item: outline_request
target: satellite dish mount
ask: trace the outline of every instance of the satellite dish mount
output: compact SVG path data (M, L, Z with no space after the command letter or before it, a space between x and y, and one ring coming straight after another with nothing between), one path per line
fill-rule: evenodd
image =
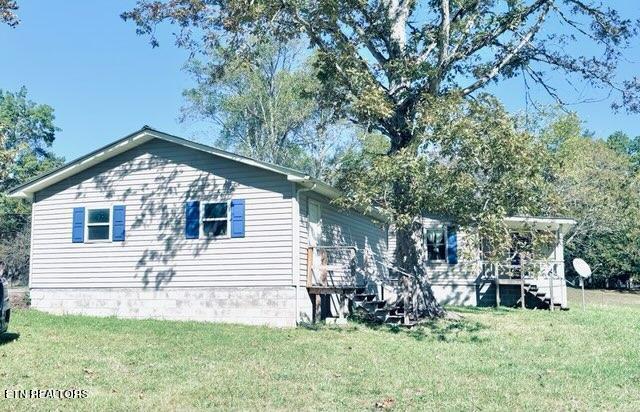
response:
M592 272L590 266L583 260L579 258L575 258L572 263L575 270L580 277L580 283L582 291L582 305L584 311L585 309L585 299L584 284L584 280L592 276Z

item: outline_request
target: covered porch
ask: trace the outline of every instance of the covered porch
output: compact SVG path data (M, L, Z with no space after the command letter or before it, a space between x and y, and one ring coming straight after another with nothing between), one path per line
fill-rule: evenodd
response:
M564 238L572 229L576 223L573 219L565 218L525 217L511 217L504 219L512 235L510 249L505 251L503 260L497 262L485 260L481 260L481 288L485 288L485 294L492 290L495 300L495 306L512 306L542 308L553 310L568 308L565 275L564 252Z

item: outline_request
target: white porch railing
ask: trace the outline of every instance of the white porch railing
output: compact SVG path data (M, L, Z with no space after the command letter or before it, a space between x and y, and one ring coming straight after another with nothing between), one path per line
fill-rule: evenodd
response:
M550 296L550 309L554 310L554 303L560 302L561 303L565 301L564 290L564 262L557 260L531 260L518 265L507 262L497 262L481 261L481 279L488 281L494 281L496 289L496 305L500 307L500 285L520 285L521 295L521 304L524 309L525 306L525 285L533 283L542 286L548 287ZM554 296L556 286L555 281L560 280L560 296Z

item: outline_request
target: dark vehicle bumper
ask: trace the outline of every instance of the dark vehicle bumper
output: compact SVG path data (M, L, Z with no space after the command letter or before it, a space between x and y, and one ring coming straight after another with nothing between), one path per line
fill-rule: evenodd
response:
M5 296L0 292L0 334L5 332L8 328L9 323L11 314L10 305L8 294L5 290ZM0 290L6 288L6 284L3 284L4 288L0 286Z
M2 318L0 321L0 334L5 332L8 328L9 323L10 319L10 308L6 307L8 308L3 308L2 313Z

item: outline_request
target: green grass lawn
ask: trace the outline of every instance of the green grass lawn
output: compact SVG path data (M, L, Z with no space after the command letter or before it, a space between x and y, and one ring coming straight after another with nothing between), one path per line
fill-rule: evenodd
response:
M609 306L628 306L635 307L640 310L640 291L615 290L593 289L585 289L585 300L586 304L596 307ZM567 296L572 307L577 309L581 308L582 300L581 290L578 288L567 288L568 291Z
M0 339L0 409L161 410L213 408L222 409L373 409L378 406L397 409L496 410L640 410L640 306L592 306L584 313L575 306L570 312L476 309L459 309L464 321L442 321L411 331L353 325L343 329L328 328L283 330L229 325L107 319L72 316L57 317L30 310L15 310L10 330L21 335L15 340L10 334ZM33 389L87 389L88 398L71 400L24 400L4 399L4 389Z

